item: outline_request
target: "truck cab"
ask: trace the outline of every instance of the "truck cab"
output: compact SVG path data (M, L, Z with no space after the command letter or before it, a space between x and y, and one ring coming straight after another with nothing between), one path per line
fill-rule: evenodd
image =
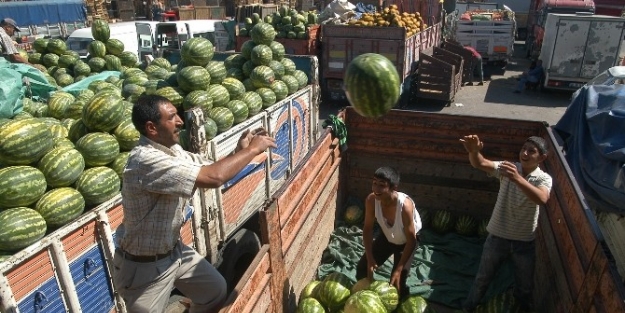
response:
M219 20L188 20L182 21L161 22L156 25L156 44L159 51L159 55L169 60L173 64L180 62L180 48L188 39L196 37L202 37L208 39L215 47L216 43L216 32L218 25L223 21Z

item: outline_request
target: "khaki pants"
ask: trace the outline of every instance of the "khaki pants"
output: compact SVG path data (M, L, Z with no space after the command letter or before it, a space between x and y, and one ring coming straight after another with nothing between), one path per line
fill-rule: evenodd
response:
M175 287L193 302L192 303L189 313L210 312L216 312L222 306L226 299L227 289L225 280L217 270L206 260L193 249L178 242L171 256L154 262L146 263L139 263L126 260L118 249L115 254L114 259L113 280L117 290L123 298L129 313L162 313L166 308L171 291Z

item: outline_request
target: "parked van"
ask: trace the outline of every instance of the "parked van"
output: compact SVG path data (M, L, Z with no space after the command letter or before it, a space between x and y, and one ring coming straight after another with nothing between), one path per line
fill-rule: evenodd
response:
M146 55L153 55L154 53L153 47L156 43L156 26L161 22L155 21L136 21L136 30L138 35L139 57L140 60L144 60Z
M202 37L211 41L215 47L217 51L222 51L217 45L217 32L227 33L222 24L223 20L185 20L181 21L162 22L157 24L156 41L160 54L174 64L180 60L180 48L188 39L196 37Z
M135 22L121 22L119 23L113 23L109 24L110 30L110 38L114 38L120 40L124 45L124 50L132 52L138 56L139 47L138 42L137 30ZM68 49L78 52L82 58L86 58L88 54L87 47L94 39L91 32L91 27L84 28L75 30L69 37L66 42Z

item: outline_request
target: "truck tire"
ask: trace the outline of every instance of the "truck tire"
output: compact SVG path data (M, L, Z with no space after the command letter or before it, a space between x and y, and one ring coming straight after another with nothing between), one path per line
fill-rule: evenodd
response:
M246 229L240 229L225 244L222 255L222 261L218 269L227 282L228 290L228 294L232 291L240 278L247 269L252 261L256 256L261 246L260 238L253 232Z

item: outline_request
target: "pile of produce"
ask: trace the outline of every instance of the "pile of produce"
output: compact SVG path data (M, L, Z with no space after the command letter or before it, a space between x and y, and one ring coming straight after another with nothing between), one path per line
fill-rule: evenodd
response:
M419 209L419 213L421 217L423 228L430 228L439 234L445 234L453 231L462 236L473 236L477 235L481 238L485 238L488 234L486 227L489 221L489 218L478 220L469 215L462 215L456 216L447 210L436 210L435 212L425 209Z
M253 13L252 16L245 19L245 26L239 30L239 36L246 37L250 36L250 30L257 24L263 22L272 25L276 33L276 38L301 39L307 39L310 37L309 33L310 27L318 24L318 13L315 11L298 11L294 9L290 9L286 6L281 6L279 10L271 15L266 16L262 19L258 13Z
M475 10L467 11L460 15L459 19L467 21L506 21L514 19L514 12L507 10L489 10L473 9Z
M119 193L121 185L121 175L130 151L138 142L139 133L131 122L132 107L141 94L155 94L167 97L181 112L199 106L205 114L207 139L209 139L267 108L308 85L308 76L303 71L297 70L293 61L284 57L284 46L274 41L275 32L271 24L259 23L252 30L252 40L246 43L244 53L231 55L224 62L213 60L214 48L209 40L202 38L192 38L181 47L181 62L172 66L166 59L157 58L148 66L136 65L136 59L121 66L118 62L120 58L111 53L119 52L105 43L104 58L93 56L88 63L103 63L105 68L121 72L102 80L93 80L84 90L68 92L60 90L53 92L45 103L23 98L23 111L10 119L0 119L0 255L14 253L39 240L48 233L74 220L85 211L111 199ZM49 40L45 50L59 58L58 63L44 70L77 74L77 66L88 65L80 60L74 63L62 61L74 55L66 51L59 56L55 41ZM93 33L108 33L108 24L102 22ZM186 147L186 137L181 134L181 146ZM101 45L95 43L91 50L102 49Z
M91 28L94 39L88 46L89 56L86 61L81 60L77 52L68 50L64 41L60 39L36 39L33 44L35 52L27 55L29 62L42 72L44 73L50 84L65 87L81 80L88 76L93 75L106 70L111 71L122 71L126 68L138 66L136 53L128 51L124 51L124 44L118 39L110 38L110 30L107 22L96 18Z
M299 302L297 310L298 313L342 312L349 313L434 313L435 311L430 307L425 299L419 296L410 296L403 300L399 299L397 289L386 281L370 281L366 277L355 283L345 274L339 272L335 272L328 275L322 280L314 280L308 283L300 293Z
M351 19L348 21L348 25L368 27L402 27L406 29L406 36L409 37L421 31L423 31L427 28L427 24L423 20L419 13L400 12L395 4L384 8L381 12L369 13L363 13L359 19Z

